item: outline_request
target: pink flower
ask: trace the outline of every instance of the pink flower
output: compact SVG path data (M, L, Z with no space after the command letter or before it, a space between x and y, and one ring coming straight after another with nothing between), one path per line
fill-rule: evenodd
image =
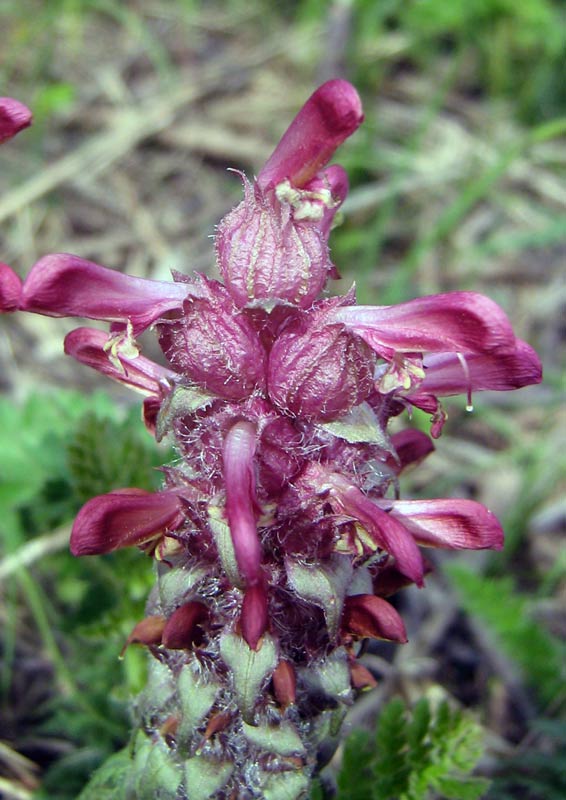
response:
M163 282L131 277L72 255L59 254L46 256L35 264L24 283L21 300L21 310L55 317L76 316L132 325L133 333L138 334L169 312L182 309L185 298L201 294L194 284Z
M223 457L224 475L226 490L226 514L232 536L237 563L243 578L250 585L258 584L260 577L261 550L256 527L256 519L259 509L256 497L254 467L253 460L257 443L257 433L254 426L248 422L242 421L236 423L227 433L224 443Z
M22 130L31 125L32 119L31 111L22 103L14 99L7 97L0 97L0 144L13 137Z
M66 337L64 343L65 353L71 356L81 363L94 369L144 395L163 399L168 383L176 377L176 373L153 362L140 354L135 343L126 336L118 335L113 336L97 329L82 327L71 331Z
M172 492L151 493L138 489L121 489L89 500L81 510L76 518L71 535L71 550L74 555L88 555L108 553L120 548L137 545L145 546L152 543L155 550L156 543L169 533L179 528L183 524L182 502L179 496Z
M226 216L219 225L216 238L217 263L227 288L238 305L280 302L292 303L304 308L310 307L325 285L329 276L336 276L335 268L329 260L327 241L333 217L346 196L348 188L347 176L339 165L323 169L339 145L358 128L363 119L360 100L352 86L345 81L333 80L320 87L305 104L281 140L273 154L259 174L253 188L244 178L244 201Z
M17 100L7 97L0 97L0 144L6 141L31 124L32 115L29 109ZM0 312L9 312L18 309L21 289L21 280L8 265L0 262Z
M21 293L22 281L10 267L0 261L0 312L8 312L16 310L19 306L20 295Z
M264 191L273 189L285 179L289 180L296 188L303 188L318 175L340 145L355 132L364 119L360 98L352 85L343 80L331 80L319 87L303 106L285 133L274 152L258 175L258 184Z
M453 352L483 354L487 353L510 354L515 350L515 337L510 322L500 307L488 298L474 292L453 292L413 300L394 306L347 306L336 309L329 317L329 321L341 322L350 330L362 338L378 353L388 361L397 353L436 353Z

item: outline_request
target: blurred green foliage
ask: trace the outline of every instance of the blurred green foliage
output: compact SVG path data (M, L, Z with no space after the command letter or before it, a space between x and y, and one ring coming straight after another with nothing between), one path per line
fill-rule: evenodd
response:
M566 644L542 628L534 616L535 598L517 592L510 576L500 577L480 575L461 565L449 564L445 569L459 598L461 607L480 620L490 634L496 637L498 645L508 658L523 671L527 682L545 705L562 698L562 704L566 703L566 694L564 688L566 677Z
M348 65L357 85L375 84L388 77L387 63L396 59L388 59L383 44L385 36L397 34L396 47L400 58L417 66L424 74L435 68L436 58L440 53L457 59L459 67L456 79L469 94L485 93L492 98L503 96L513 98L513 107L518 115L527 121L564 114L566 101L566 88L564 80L564 59L566 55L566 9L561 0L492 0L439 0L345 0L333 4L334 8L342 7L352 15L353 33L349 40ZM301 24L315 25L325 18L329 4L322 0L305 0L297 4L297 18Z
M145 655L132 647L122 662L117 659L130 629L143 617L145 602L153 581L151 563L138 552L122 552L95 559L74 559L69 553L59 554L46 547L45 555L31 565L19 564L3 582L6 621L0 639L2 655L1 690L7 708L20 655L19 641L35 628L42 644L42 656L52 667L52 678L40 688L46 703L28 711L36 719L37 736L47 749L50 741L63 738L73 745L69 753L58 759L46 773L39 798L63 800L75 798L93 769L118 746L125 742L129 734L129 698L144 686ZM125 486L153 489L159 485L159 473L151 468L167 460L168 454L158 449L141 424L138 409L121 410L109 396L99 391L88 397L74 391L61 390L56 393L34 394L20 407L6 399L0 400L0 517L2 521L1 553L5 560L17 559L29 541L49 542L59 526L68 527L82 503L94 495ZM18 745L19 719L9 720ZM37 680L45 682L45 671L39 672Z

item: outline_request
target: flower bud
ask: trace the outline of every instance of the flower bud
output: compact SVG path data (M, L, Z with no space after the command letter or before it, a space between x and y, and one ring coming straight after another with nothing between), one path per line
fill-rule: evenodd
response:
M373 638L406 643L407 639L405 628L402 620L397 611L385 599L369 594L351 596L346 599L342 621L342 628L344 633L355 638Z
M373 389L373 371L376 357L370 348L359 338L350 334L340 325L329 325L325 327L287 331L280 335L273 345L268 362L268 392L273 403L286 413L311 421L322 422L336 420L367 398Z
M167 621L162 632L162 644L169 649L184 649L190 647L201 638L202 631L199 631L199 625L207 619L208 615L208 610L205 605L197 601L191 601L183 604L174 611Z
M342 80L332 80L317 89L301 109L270 158L259 174L254 188L244 178L244 199L219 225L216 240L217 262L227 287L238 305L243 306L254 301L271 300L296 304L302 308L310 307L323 288L328 277L338 277L328 255L327 240L333 217L347 195L348 183L344 169L335 165L325 168L333 153L358 127L363 119L361 102L354 87Z
M244 181L244 200L220 222L216 237L216 250L219 269L230 293L237 304L242 307L254 301L277 300L295 304L303 308L309 308L322 290L330 273L334 268L329 258L326 237L317 223L322 222L339 203L333 196L330 188L319 191L293 190L287 183L288 193L282 192L277 197L264 195L261 190ZM302 216L297 220L300 208Z
M177 320L159 324L160 345L168 360L173 367L207 392L229 400L243 400L257 388L262 389L265 383L265 351L251 322L243 313L237 313L230 298L220 285L209 282L209 297L189 299L184 305L182 317Z

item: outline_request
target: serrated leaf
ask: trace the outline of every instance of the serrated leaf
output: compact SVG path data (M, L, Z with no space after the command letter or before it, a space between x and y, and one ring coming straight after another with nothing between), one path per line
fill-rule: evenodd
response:
M446 701L436 706L424 698L410 712L399 698L395 698L385 706L378 722L375 738L375 748L371 747L370 736L358 732L347 740L344 751L343 768L338 779L340 800L429 800L434 795L456 800L478 800L487 789L488 782L470 775L480 758L482 751L482 730L470 716L457 709L452 710Z
M368 732L356 729L347 739L344 746L342 768L338 777L339 796L340 800L367 800L372 797L372 789L374 781L371 767L373 754L371 736Z
M561 690L566 676L566 648L563 643L542 628L532 615L530 598L516 591L511 579L491 577L488 581L463 566L452 564L446 570L465 610L479 618L497 638L502 650L520 666L529 682L546 703L551 702Z
M94 774L86 787L82 791L77 800L126 800L126 787L133 763L128 747L113 755L102 764Z
M489 780L478 778L456 778L446 777L438 780L435 787L440 794L448 800L479 800L486 792L490 784Z
M127 486L151 490L155 488L152 467L156 452L150 444L144 442L129 420L120 423L89 412L82 417L67 447L69 472L74 491L79 501L84 502L96 495Z

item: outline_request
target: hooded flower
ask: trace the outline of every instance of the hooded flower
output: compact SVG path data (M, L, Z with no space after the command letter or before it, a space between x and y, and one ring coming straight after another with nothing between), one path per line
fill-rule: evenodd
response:
M337 147L354 132L363 120L360 99L351 85L342 80L332 80L320 87L302 108L259 175L253 186L244 179L244 201L224 218L218 228L216 239L217 263L227 287L237 304L243 306L260 302L288 302L307 309L314 302L334 270L329 258L327 241L332 219L346 197L348 186L347 178L342 168L335 166L324 169Z
M19 101L6 97L0 97L0 144L11 138L31 124L32 115L29 109ZM0 312L9 312L18 309L22 282L12 269L0 261Z
M31 125L32 119L31 111L22 103L12 98L6 97L0 97L0 144L15 136L22 130Z
M21 280L9 266L0 261L0 311L7 312L16 310L19 305L22 284Z

